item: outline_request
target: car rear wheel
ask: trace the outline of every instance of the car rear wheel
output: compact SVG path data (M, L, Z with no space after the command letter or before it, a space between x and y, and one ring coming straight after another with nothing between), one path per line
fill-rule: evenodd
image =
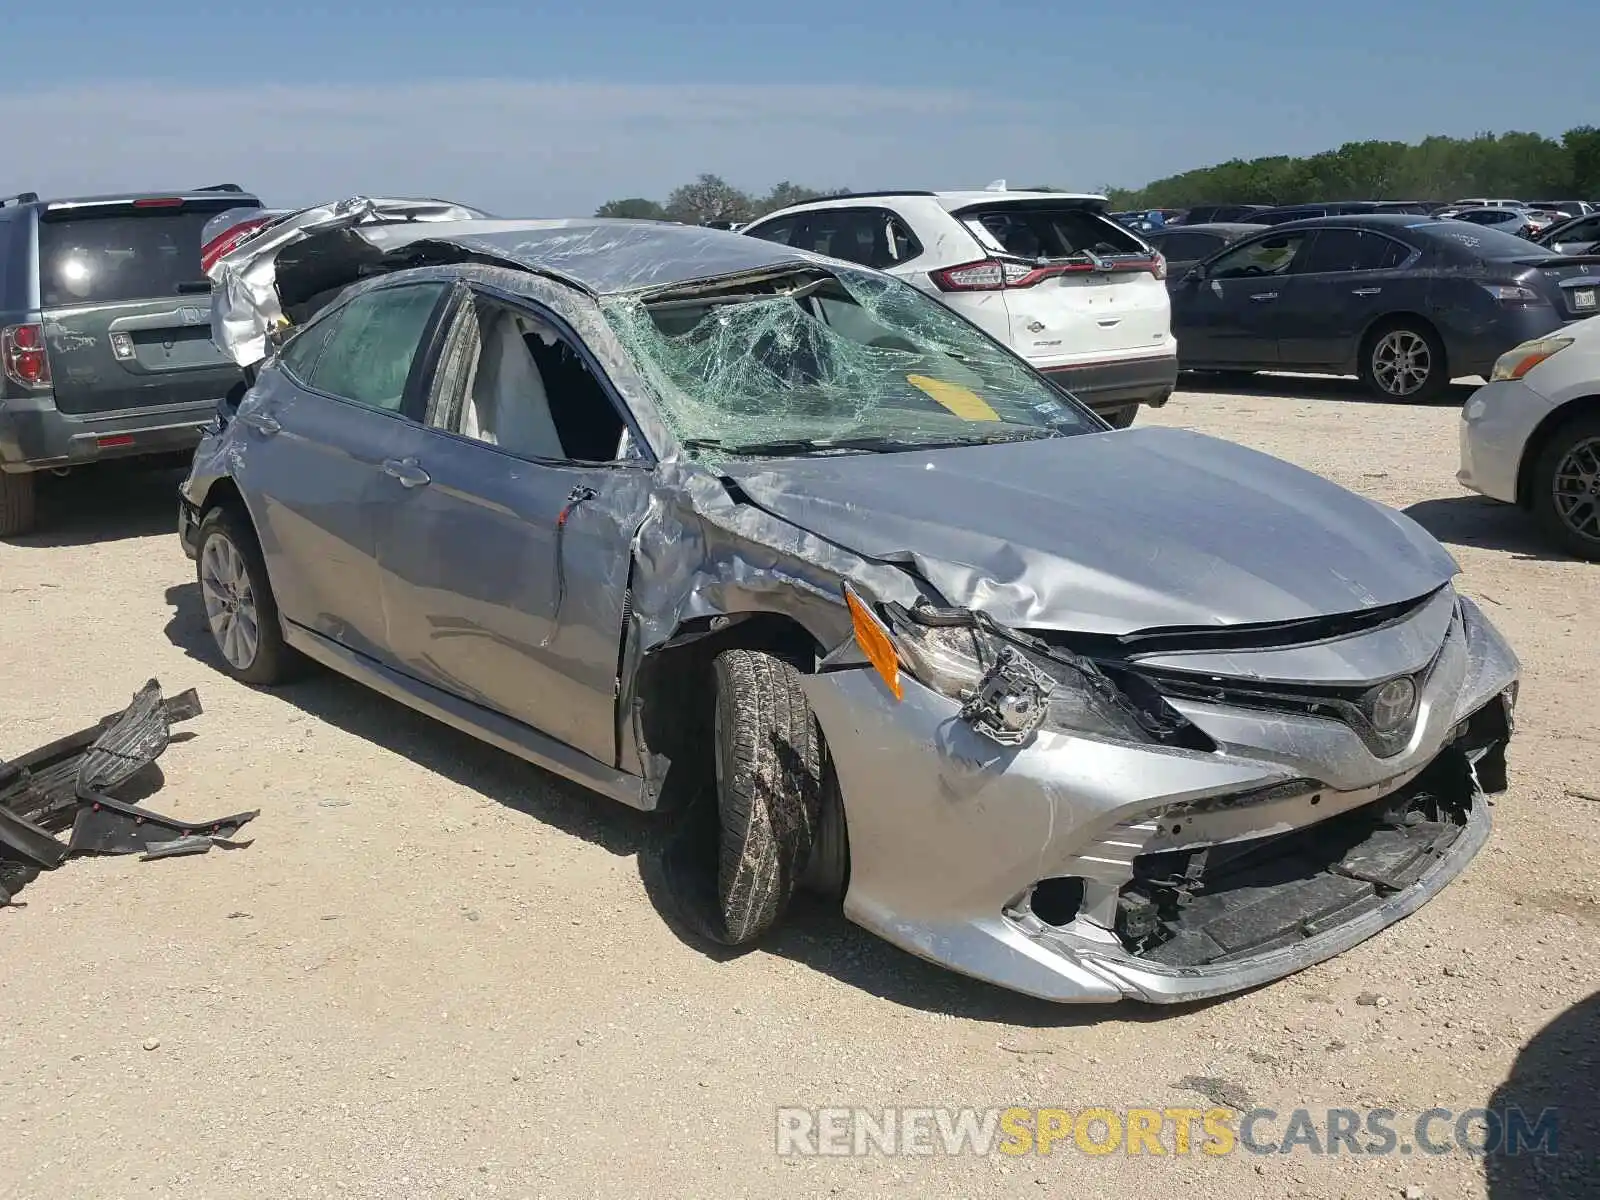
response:
M1532 483L1534 512L1541 525L1574 555L1592 561L1600 561L1600 414L1588 414L1574 419L1557 429L1536 460Z
M724 651L715 661L714 768L719 817L718 895L729 945L754 943L779 921L805 872L819 828L823 777L821 732L800 687L801 673L794 663L768 653L739 649Z
M1400 322L1381 327L1369 336L1362 359L1361 376L1366 386L1380 398L1413 402L1437 399L1448 386L1450 378L1444 347L1436 333L1425 325Z
M206 513L197 533L197 574L207 624L228 673L243 682L270 686L291 676L295 655L283 640L278 613L259 546L250 525L230 509L221 506Z
M1131 405L1125 407L1101 412L1099 415L1115 429L1126 429L1132 425L1137 415L1138 405Z
M36 495L35 476L31 473L0 473L0 536L19 536L32 532L36 521Z

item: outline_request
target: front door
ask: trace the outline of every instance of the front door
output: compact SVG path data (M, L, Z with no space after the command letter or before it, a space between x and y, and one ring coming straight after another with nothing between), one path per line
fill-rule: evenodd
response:
M430 406L430 426L409 428L386 477L378 537L378 559L392 651L399 670L544 732L609 765L617 762L617 679L630 580L631 541L649 505L651 466L623 451L625 420L596 367L567 329L548 314L479 295L462 306L450 333L453 355L476 364L440 374Z
M383 463L391 459L408 424L407 400L419 348L447 290L442 284L402 285L365 293L307 326L263 373L234 418L246 429L244 463L234 474L258 529L280 612L285 618L368 656L382 657L387 639L377 568L374 506L382 502ZM412 410L420 416L420 397Z
M1303 232L1265 234L1233 248L1204 266L1202 278L1185 277L1172 290L1172 324L1182 366L1269 368L1279 363L1280 304L1290 285L1290 270L1307 237Z

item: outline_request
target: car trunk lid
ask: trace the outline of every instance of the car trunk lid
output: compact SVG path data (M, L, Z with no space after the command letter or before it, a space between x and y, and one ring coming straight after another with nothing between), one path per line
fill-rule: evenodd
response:
M1518 260L1533 269L1532 273L1540 282L1540 287L1552 300L1559 315L1565 320L1586 319L1600 314L1600 254L1578 254L1558 257Z
M61 412L81 414L204 402L223 395L240 376L210 339L210 286L200 268L201 229L214 213L239 204L238 196L199 199L175 195L141 198L53 204L42 213L39 230L40 302L55 402Z
M1034 363L1089 362L1160 348L1170 329L1170 303L1160 273L1165 264L1147 245L1102 212L1098 201L1049 198L987 201L970 205L954 213L984 248L1006 264L1004 300L1008 312L1010 345Z

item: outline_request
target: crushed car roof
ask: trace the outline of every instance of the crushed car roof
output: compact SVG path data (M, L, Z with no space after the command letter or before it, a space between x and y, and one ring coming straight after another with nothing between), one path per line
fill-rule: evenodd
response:
M389 225L361 231L377 247L391 251L417 241L444 242L524 268L556 275L597 295L612 295L813 262L816 257L778 244L725 231L660 222L596 219L562 220L481 220L436 223L423 226Z

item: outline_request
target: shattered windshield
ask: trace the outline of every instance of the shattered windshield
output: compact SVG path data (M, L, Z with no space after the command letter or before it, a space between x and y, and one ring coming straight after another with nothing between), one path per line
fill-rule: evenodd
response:
M624 297L604 302L604 312L656 392L665 422L691 454L709 457L868 452L1070 435L1099 429L1080 408L1011 354L947 309L898 280L845 268L807 268L757 280L726 281L647 297Z

